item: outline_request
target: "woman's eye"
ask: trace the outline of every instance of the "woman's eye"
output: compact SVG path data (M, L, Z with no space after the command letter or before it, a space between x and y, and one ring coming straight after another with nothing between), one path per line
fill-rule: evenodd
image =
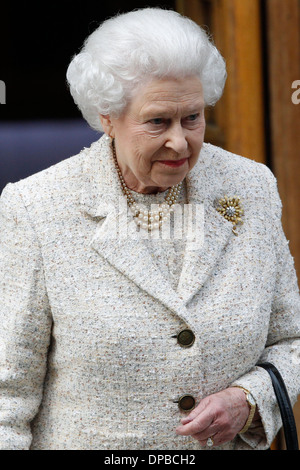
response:
M193 114L187 117L187 118L189 121L193 121L197 120L198 116L199 118L199 113L195 113L197 114Z
M161 125L163 123L163 119L161 118L153 118L155 119L151 119L150 122L152 124L157 125Z

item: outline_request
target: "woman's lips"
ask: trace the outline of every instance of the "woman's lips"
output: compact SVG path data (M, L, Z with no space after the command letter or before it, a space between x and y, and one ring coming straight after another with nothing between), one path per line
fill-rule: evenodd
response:
M183 165L187 160L187 158L179 160L175 161L175 160L157 161L160 163L166 165L170 167L179 167Z

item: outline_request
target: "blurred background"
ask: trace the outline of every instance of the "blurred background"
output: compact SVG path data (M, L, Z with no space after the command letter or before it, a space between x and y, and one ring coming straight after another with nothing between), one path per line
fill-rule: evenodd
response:
M294 82L300 80L300 0L213 0L117 1L62 1L42 2L33 0L25 2L1 2L0 54L0 81L5 83L6 93L5 104L0 105L0 194L6 183L17 181L73 155L99 138L99 134L88 127L73 102L66 84L66 70L73 55L79 51L85 38L105 19L117 13L148 6L158 6L179 11L208 29L227 63L228 77L224 95L214 108L207 110L207 122L206 141L268 165L277 178L280 193L283 203L283 223L299 277L300 273L300 219L299 214L300 192L300 103L300 92L297 100L292 100ZM272 447L281 449L284 445L280 434ZM299 432L300 426L300 406L296 404L295 411Z

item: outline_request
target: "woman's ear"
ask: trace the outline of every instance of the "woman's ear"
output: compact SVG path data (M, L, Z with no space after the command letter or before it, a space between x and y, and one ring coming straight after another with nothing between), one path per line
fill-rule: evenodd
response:
M110 136L110 137L114 138L114 128L109 115L101 115L101 114L99 115L102 127L106 135Z

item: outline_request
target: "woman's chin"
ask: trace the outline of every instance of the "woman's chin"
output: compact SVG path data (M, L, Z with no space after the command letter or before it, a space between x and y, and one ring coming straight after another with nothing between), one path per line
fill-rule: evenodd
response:
M159 175L159 176L156 180L159 187L164 188L168 188L176 185L183 181L187 173L182 171L171 175Z
M153 177L153 181L155 181L161 187L168 187L173 186L182 182L189 170L188 164L187 160L184 164L179 167L170 167L164 164L158 163L159 171L156 171Z

